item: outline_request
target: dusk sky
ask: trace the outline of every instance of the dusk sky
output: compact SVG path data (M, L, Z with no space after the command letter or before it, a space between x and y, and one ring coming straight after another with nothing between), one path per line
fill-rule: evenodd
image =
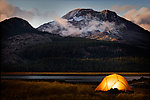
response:
M121 16L135 23L148 30L150 30L150 8L149 3L150 5L150 0L0 0L0 21L2 21L5 19L10 18L15 16L20 17L28 21L32 26L36 28L42 24L46 23L50 21L55 20L56 17L61 17L68 12L74 9L81 8L89 8L97 11L101 11L107 9L114 11L120 16Z

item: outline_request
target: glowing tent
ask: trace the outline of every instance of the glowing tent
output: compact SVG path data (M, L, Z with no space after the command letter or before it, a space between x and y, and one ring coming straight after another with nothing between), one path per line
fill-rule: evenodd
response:
M116 74L111 74L113 75L109 75L104 78L100 84L99 84L95 90L96 91L107 91L111 89L112 87L112 89L117 88L119 90L126 91L127 90L132 91L132 90L124 77L120 75Z

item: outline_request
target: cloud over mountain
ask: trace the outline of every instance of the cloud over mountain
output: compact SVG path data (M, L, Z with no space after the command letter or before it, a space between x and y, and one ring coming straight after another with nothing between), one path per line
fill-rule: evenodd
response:
M136 24L137 24L143 28L150 31L150 10L148 8L144 7L137 9L138 7L137 6L125 5L121 6L117 5L113 5L111 9L119 13L123 13L121 12L125 13L123 15L124 18L133 22Z
M150 31L150 10L147 8L143 7L137 10L135 9L130 10L125 13L124 13L123 17L137 24L145 29Z
M56 20L48 25L52 25L54 27L52 28L48 27L50 28L46 29L46 31L54 33L54 31L59 30L59 32L60 32L62 36L77 36L83 34L81 33L86 33L94 31L99 29L102 33L103 32L109 29L109 31L115 32L118 29L124 27L124 25L123 24L117 25L113 22L105 21L101 21L101 22L93 18L94 19L88 22L86 20L88 19L84 19L86 24L87 23L89 24L85 25L84 25L81 27L76 26L70 23L67 19L62 18L58 18L58 17L54 19ZM77 16L76 19L77 21Z

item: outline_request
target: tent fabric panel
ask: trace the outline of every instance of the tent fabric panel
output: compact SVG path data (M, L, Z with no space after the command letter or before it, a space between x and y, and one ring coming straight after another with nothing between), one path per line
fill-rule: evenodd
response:
M123 83L127 88L127 90L132 90L129 85L125 78L122 76L118 75L119 79L119 81Z
M115 84L118 80L116 76L110 76L112 77L107 77L106 76L107 80L108 89L112 89L111 88L114 84L114 82Z
M126 86L124 86L119 80L117 83L116 81L116 85L115 83L112 88L115 89L113 88L117 88L119 90L126 90L127 89Z
M95 90L97 90L95 91L99 90L103 91L105 86L106 86L106 78L104 78L100 84L99 84Z

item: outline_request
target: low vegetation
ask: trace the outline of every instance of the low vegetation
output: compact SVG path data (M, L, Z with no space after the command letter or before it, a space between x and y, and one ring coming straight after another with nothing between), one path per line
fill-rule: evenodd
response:
M2 80L1 83L1 100L149 100L150 98L150 93L149 95L150 88L133 88L134 92L135 93L128 93L112 94L100 92L95 92L94 90L98 84L93 85L89 84L79 84L64 83L56 82L38 81L30 81L12 80Z

